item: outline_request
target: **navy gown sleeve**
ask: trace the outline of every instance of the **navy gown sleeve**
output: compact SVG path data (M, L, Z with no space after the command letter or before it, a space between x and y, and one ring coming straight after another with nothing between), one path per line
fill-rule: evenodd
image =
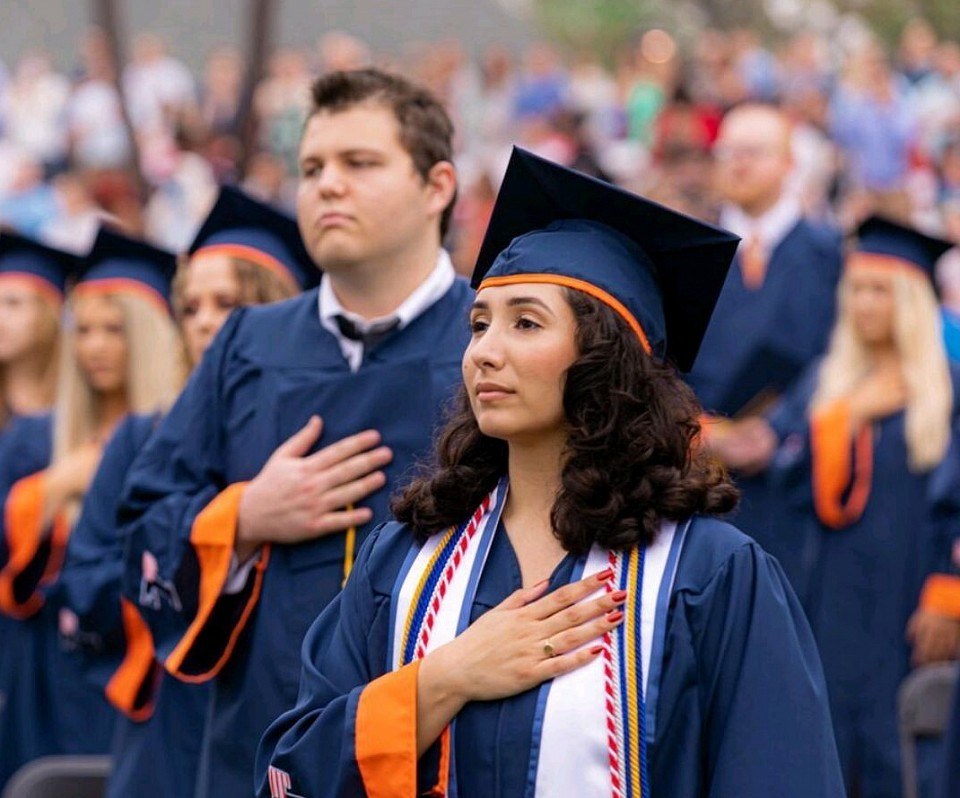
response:
M723 563L701 592L678 597L690 632L697 666L706 776L704 795L710 798L766 798L774 795L780 798L842 798L845 794L828 706L824 677L815 642L799 603L776 561L751 542L739 547ZM684 751L676 751L674 760L679 766L684 760Z
M380 527L372 532L361 548L354 567L343 590L318 617L303 640L299 697L295 707L278 718L265 733L258 752L255 772L258 796L271 797L269 768L290 778L294 794L352 797L365 795L355 753L354 738L358 703L365 685L384 672L385 650L378 664L374 664L375 656L368 648L369 643L387 638L389 626L389 596L376 596L371 584L371 554L380 536Z
M212 677L228 660L238 633L256 602L268 555L266 551L241 592L223 595L231 564L239 502L245 483L227 484L227 464L224 449L223 408L224 384L229 378L230 348L246 312L241 308L231 315L191 377L183 393L134 462L128 476L118 516L122 536L127 540L123 586L124 596L137 608L151 630L158 658L172 674L193 682Z
M79 651L85 676L102 690L117 708L134 717L149 711L150 685L156 676L152 642L137 613L120 599L124 568L124 541L117 527L117 508L129 468L155 426L155 416L128 416L119 426L106 447L95 477L85 497L81 514L69 540L65 565L61 574L64 605L75 615L75 627L69 636L71 644Z

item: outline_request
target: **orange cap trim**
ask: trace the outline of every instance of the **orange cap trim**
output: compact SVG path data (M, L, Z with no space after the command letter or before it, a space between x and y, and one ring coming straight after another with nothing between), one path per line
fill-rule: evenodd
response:
M926 611L960 620L960 576L945 574L931 574L926 580L919 601L919 608Z
M652 348L646 335L640 324L633 314L618 299L608 292L586 281L561 275L545 274L520 274L485 278L478 287L478 292L488 287L528 283L539 284L552 284L581 291L601 301L613 309L623 318L638 337L644 350L648 355L652 355Z
M126 643L126 647L123 660L105 688L105 696L115 707L136 722L143 722L152 716L155 706L155 691L151 691L148 702L138 706L137 699L143 685L156 673L155 656L152 634L135 605L126 598L121 597L121 616Z
M105 278L80 282L73 289L72 293L77 296L94 295L103 295L113 293L128 293L139 296L148 301L166 314L170 315L170 306L164 297L158 292L140 281L126 278Z
M855 523L863 514L871 492L873 461L873 439L871 426L866 424L853 436L848 402L840 400L818 411L812 415L810 429L814 507L821 522L833 529L841 529ZM845 502L843 498L849 487L849 493Z
M355 724L355 754L366 794L370 798L396 798L417 796L417 687L420 659L372 681L364 687L359 698Z
M874 253L854 252L847 257L845 265L847 269L874 269L914 277L920 277L929 282L929 276L920 266L908 260L894 256Z
M13 271L0 272L0 280L4 280L19 281L27 284L34 290L59 309L63 302L64 296L62 292L52 283L37 275L25 272Z
M224 650L215 664L209 670L199 673L182 671L183 663L208 623L227 580L234 548L240 501L248 482L239 482L229 486L216 496L195 518L190 537L200 568L199 596L197 613L177 645L164 661L164 667L172 674L183 681L196 683L206 681L216 676L231 657L237 641L259 599L262 587L263 576L269 560L270 548L264 545L259 561L254 569L254 584L249 598L225 645Z
M210 254L220 254L244 259L264 268L292 284L298 291L300 286L293 272L279 260L256 248L238 244L214 244L197 249L190 258L191 265L194 259L201 255Z

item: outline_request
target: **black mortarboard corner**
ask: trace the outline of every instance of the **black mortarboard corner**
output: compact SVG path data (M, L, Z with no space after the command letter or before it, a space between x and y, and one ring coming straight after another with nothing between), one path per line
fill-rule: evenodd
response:
M691 218L605 182L558 165L515 147L483 242L471 284L476 287L523 281L523 276L585 290L615 309L647 344L652 355L672 361L682 372L691 369L739 241L730 232Z
M304 290L319 284L320 272L310 257L303 243L296 220L271 206L255 200L237 188L227 186L222 188L214 206L201 227L188 251L191 256L202 250L218 250L226 254L243 258L282 275Z
M7 228L3 228L0 232L0 277L5 276L18 277L28 280L42 293L58 303L62 302L68 284L80 268L81 260L78 256L51 247Z
M894 259L891 263L899 262L924 274L936 290L935 267L940 258L956 245L948 241L927 235L915 229L900 224L879 216L872 216L863 222L857 230L856 253ZM857 263L854 254L847 263Z
M157 248L142 240L131 238L106 227L100 227L90 253L86 256L81 274L75 290L84 293L94 290L103 292L122 291L133 291L157 303L169 312L171 284L176 268L176 257L171 253Z

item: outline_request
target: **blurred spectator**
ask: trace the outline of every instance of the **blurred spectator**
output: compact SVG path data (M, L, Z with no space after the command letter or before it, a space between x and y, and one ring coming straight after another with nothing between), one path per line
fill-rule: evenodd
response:
M906 24L901 34L898 51L898 66L904 77L912 84L917 84L931 73L934 67L934 54L937 44L937 35L931 24L927 20L920 18L915 18Z
M67 107L67 120L72 162L76 167L88 169L102 169L123 167L130 163L132 150L123 119L120 97L115 84L116 73L105 34L100 29L92 29L85 36L81 45L82 75L70 98Z
M552 46L544 42L539 42L530 46L524 54L523 64L515 94L514 117L523 122L534 117L547 118L560 111L565 105L568 99L568 80L557 53Z
M283 159L289 174L297 174L299 142L309 100L309 88L311 76L305 55L294 50L281 50L270 59L266 77L257 88L254 98L254 107L260 127L261 142L263 146Z
M335 30L325 34L319 39L318 48L320 59L319 68L321 72L328 71L357 69L371 65L372 61L370 47L362 40L346 32Z
M829 129L843 156L844 178L855 202L865 205L868 212L897 201L897 194L904 189L917 127L907 99L905 81L891 69L884 53L875 42L856 51L849 59L840 84L834 95L830 111ZM858 204L853 215L857 216L861 209Z
M154 34L145 33L138 36L134 42L132 59L125 69L123 76L123 87L131 121L137 131L143 133L170 132L184 119L196 113L196 89L193 77L185 65L168 54L162 40Z
M44 223L39 230L40 238L53 247L80 255L86 255L93 243L99 226L106 215L91 195L82 177L73 172L65 172L54 178L52 184L56 206L55 214Z
M53 70L47 55L39 52L31 52L21 58L3 96L4 102L5 135L11 143L20 148L30 157L43 165L46 173L51 174L64 167L68 150L67 133L62 122L70 91L70 85L66 78Z

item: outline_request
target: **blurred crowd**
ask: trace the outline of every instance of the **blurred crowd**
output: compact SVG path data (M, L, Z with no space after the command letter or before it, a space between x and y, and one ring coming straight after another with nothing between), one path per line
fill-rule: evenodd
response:
M314 51L282 49L272 54L250 100L255 134L246 152L241 141L247 64L239 51L223 47L208 54L200 71L193 72L152 32L135 36L119 81L126 102L121 104L109 41L100 30L83 35L72 70L57 71L50 55L35 50L0 68L0 220L28 233L81 252L90 244L101 211L120 218L128 229L176 252L188 243L222 183L237 182L258 198L290 208L294 201L298 143L312 75L325 70L376 63L398 68L427 85L446 102L456 124L460 193L452 250L459 269L469 272L511 145L516 143L556 161L608 178L701 218L717 219L710 169L719 122L726 110L750 100L777 104L793 119L793 186L808 215L836 221L846 230L877 210L953 238L960 237L960 43L941 39L929 23L917 18L905 27L894 49L885 46L865 27L850 20L831 38L804 32L769 46L753 30L705 31L683 44L663 30L648 30L606 64L587 54L565 57L557 48L539 41L518 54L493 45L472 59L462 41L450 40L414 45L403 57L383 59L359 39L340 31L325 34ZM139 161L139 177L129 167L134 157Z

